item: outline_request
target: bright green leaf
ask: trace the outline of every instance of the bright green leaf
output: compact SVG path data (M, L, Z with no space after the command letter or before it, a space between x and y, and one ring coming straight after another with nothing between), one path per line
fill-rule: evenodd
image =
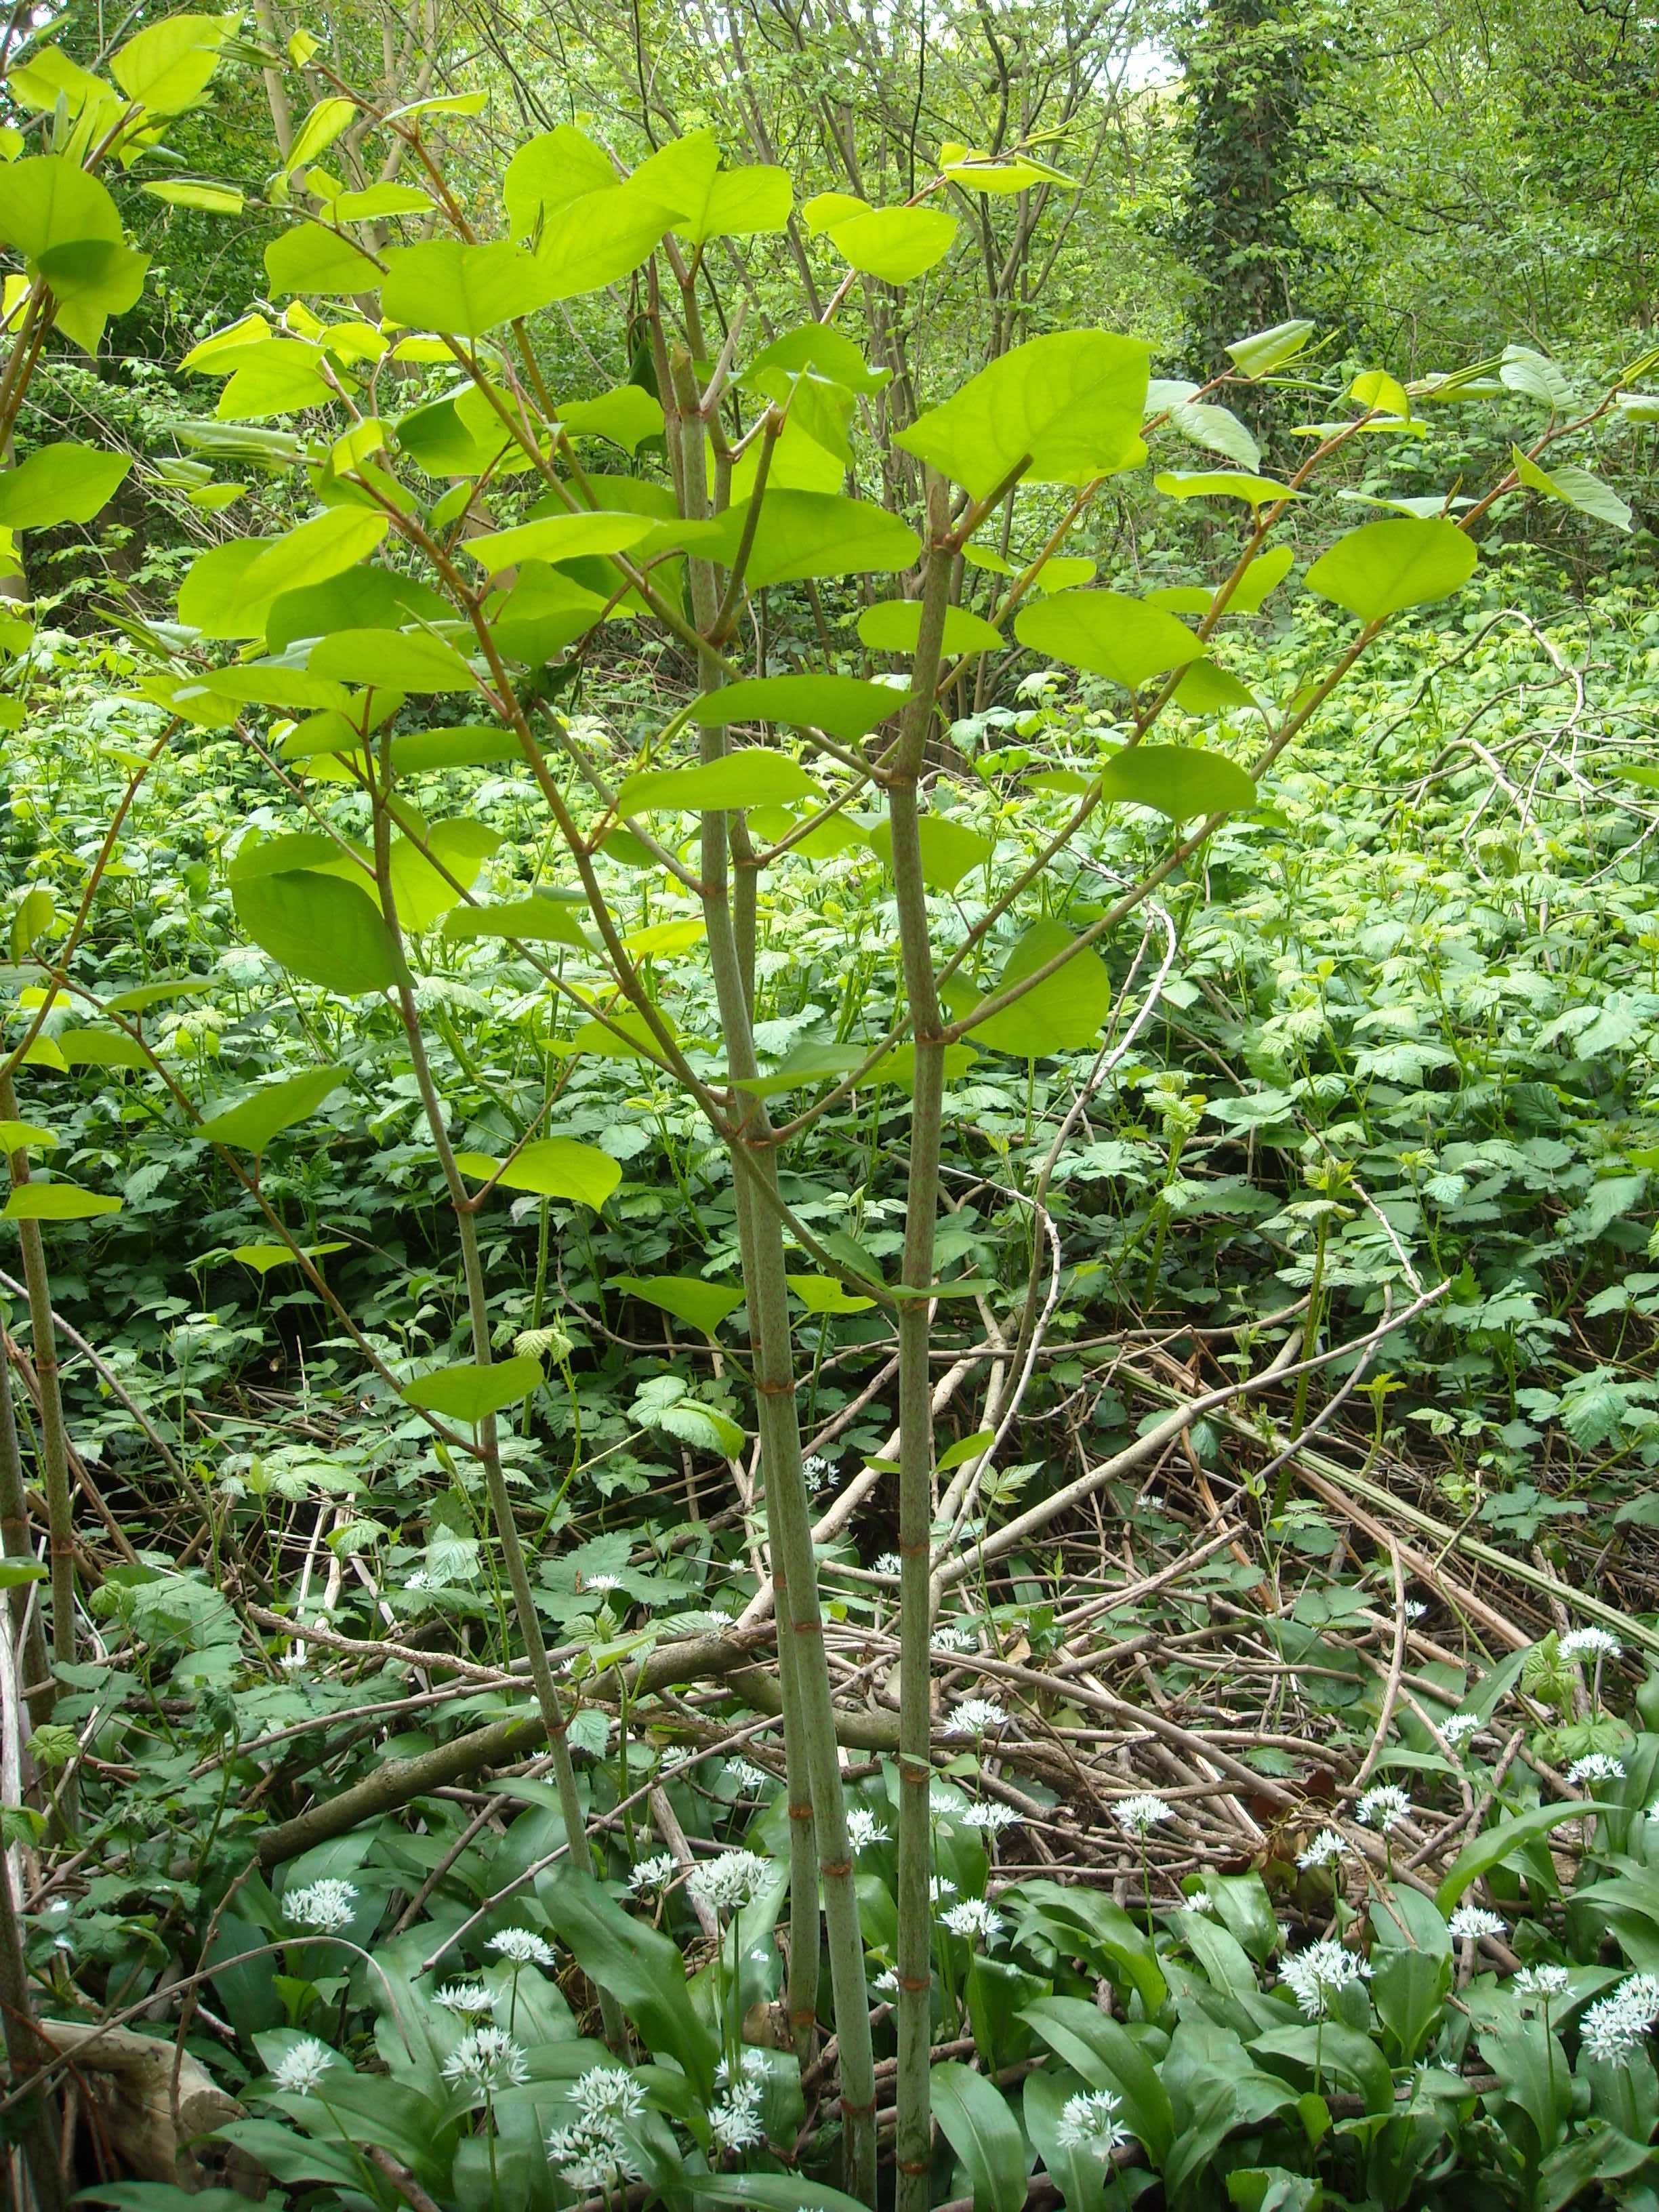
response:
M264 1085L236 1104L204 1120L191 1133L197 1139L263 1155L276 1135L317 1111L347 1080L344 1068L329 1066Z
M544 1380L544 1372L537 1359L523 1355L493 1363L455 1363L424 1375L404 1385L400 1394L406 1402L423 1410L474 1425L522 1401Z
M962 483L975 499L988 495L1024 459L1024 482L1081 484L1139 464L1145 452L1139 435L1148 380L1148 349L1136 339L1086 329L1042 337L1017 346L969 380L952 398L895 436L894 442Z
M1309 589L1370 623L1407 608L1438 600L1458 590L1473 574L1479 556L1473 539L1448 519L1405 519L1364 524L1338 539L1314 564L1305 578Z
M1114 590L1091 588L1061 592L1020 609L1015 618L1014 629L1020 641L1035 651L1095 674L1106 676L1130 690L1201 657L1209 649L1191 630L1168 612Z

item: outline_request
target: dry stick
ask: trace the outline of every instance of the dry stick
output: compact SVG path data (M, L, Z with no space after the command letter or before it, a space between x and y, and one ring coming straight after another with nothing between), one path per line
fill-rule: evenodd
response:
M88 1359L104 1384L133 1419L170 1474L184 1487L188 1488L188 1479L181 1464L116 1374L89 1342L54 1310L52 1318L58 1333ZM0 1269L0 1286L17 1295L26 1295L24 1287Z
M93 1480L84 1460L75 1447L65 1441L70 1475L102 1523L108 1538L125 1562L136 1565L137 1555ZM37 1369L16 1339L0 1325L0 1343L7 1362L22 1379L27 1395L39 1414L40 1407L40 1390ZM77 1552L83 1562L89 1557L89 1546L78 1542Z
M17 1220L33 1339L35 1369L40 1400L42 1476L48 1510L48 1540L52 1606L52 1658L57 1665L73 1665L76 1656L73 1511L69 1478L67 1438L62 1405L50 1287L42 1232L39 1220L23 1217ZM0 1073L0 1119L15 1121L20 1116L14 1085L9 1072ZM14 1194L30 1181L27 1150L20 1149L10 1155L9 1164Z
M455 1216L465 1283L474 1362L486 1370L493 1360L488 1296L473 1206L457 1165L427 1054L398 915L392 875L391 818L385 799L392 787L390 724L381 744L382 781L374 819L375 876L392 964L398 1005L426 1116ZM548 1737L562 1821L572 1843L585 1832L568 1734L568 1717L555 1683L500 1455L495 1415L491 1410L477 1424L478 1456L538 1705ZM621 2008L615 1997L601 1988L600 2004L606 2038L615 2050L627 2050L627 2031Z

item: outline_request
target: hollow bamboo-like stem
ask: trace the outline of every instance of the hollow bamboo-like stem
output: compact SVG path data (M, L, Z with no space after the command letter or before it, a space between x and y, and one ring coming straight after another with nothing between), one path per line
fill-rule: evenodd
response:
M929 931L920 839L919 786L939 674L953 562L945 486L935 477L928 485L928 540L911 688L889 785L891 848L902 960L915 1048L902 1283L909 1293L899 1309L899 1389L900 1717L897 1913L896 2212L927 2212L932 2160L929 2078L931 2033L930 1597L933 1450L928 1343L940 1158L945 1050Z

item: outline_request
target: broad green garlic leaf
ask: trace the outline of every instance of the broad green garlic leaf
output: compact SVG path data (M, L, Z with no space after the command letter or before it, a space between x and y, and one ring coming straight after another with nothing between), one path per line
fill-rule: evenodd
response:
M504 1360L485 1363L457 1363L432 1371L403 1386L400 1395L410 1405L448 1418L476 1425L527 1397L544 1379L542 1368L536 1359L521 1355Z
M640 165L631 179L638 187L676 210L672 228L691 245L701 246L712 237L781 232L787 228L793 204L793 188L787 171L775 166L753 165L722 171L719 143L712 131L698 131L668 143Z
M1176 822L1249 807L1256 802L1255 785L1247 773L1225 757L1194 747L1145 744L1121 749L1106 762L1097 778L1103 799L1141 805L1161 811Z
M495 1177L501 1188L580 1203L597 1212L620 1185L621 1165L609 1154L594 1146L568 1139L554 1138L534 1141L523 1146L504 1167L489 1155L470 1152L457 1154L457 1164L468 1177L484 1182Z
M1148 351L1139 340L1094 331L1077 331L1031 339L988 366L945 402L896 435L895 442L964 486L975 499L988 495L1023 459L1022 482L1081 484L1138 465L1146 454L1139 435L1148 380Z
M942 258L952 243L957 226L956 218L939 210L918 207L898 207L874 210L854 195L827 191L805 203L802 211L812 235L825 235L854 270L894 285L906 285Z
M191 1133L195 1139L262 1155L277 1134L312 1115L347 1081L347 1071L342 1066L330 1066L264 1085L236 1104L203 1121Z
M1092 949L1079 951L1052 975L1033 987L1017 1003L981 1021L974 1020L972 1008L1032 973L1073 944L1073 935L1058 921L1046 920L1032 924L1011 951L994 988L980 1000L971 986L958 976L948 994L953 1018L966 1024L974 1043L1028 1060L1083 1048L1094 1039L1111 1008L1109 974Z
M139 31L117 51L110 64L111 76L130 100L141 104L152 117L178 113L197 105L218 67L222 46L239 28L240 14L217 16L185 14L169 16Z
M1633 526L1632 510L1609 485L1588 471L1571 463L1559 463L1548 471L1516 447L1511 446L1512 464L1522 483L1534 490L1629 533ZM0 510L0 520L6 519Z
M380 264L351 240L317 222L304 222L280 234L265 246L264 260L273 297L286 294L308 294L322 296L356 295L380 289L384 275Z
M1133 692L1153 678L1202 657L1209 648L1185 625L1160 608L1109 589L1082 589L1060 592L1018 611L1013 628L1019 641L1035 651L1091 673L1106 676Z
M1479 555L1473 539L1449 520L1401 518L1363 525L1338 539L1310 568L1305 580L1310 590L1370 623L1409 607L1440 600L1458 590L1474 573Z
M0 526L14 530L31 530L67 523L88 524L106 505L130 471L131 458L64 442L39 447L14 469L0 474Z
M380 304L385 316L416 329L435 330L453 336L477 337L504 323L538 312L561 295L544 263L507 240L477 245L453 239L437 239L387 250Z
M914 654L920 638L921 603L915 599L880 601L865 610L859 618L858 633L861 641L873 651ZM953 605L945 610L942 650L951 657L1001 649L1007 642L992 623L971 611Z

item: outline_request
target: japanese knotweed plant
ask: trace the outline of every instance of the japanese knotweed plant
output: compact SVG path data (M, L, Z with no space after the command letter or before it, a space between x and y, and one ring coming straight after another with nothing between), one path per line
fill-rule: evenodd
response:
M634 167L568 125L520 146L484 228L428 135L471 95L385 115L341 83L301 129L287 162L298 216L264 249L280 327L259 309L194 347L181 368L221 386L214 422L185 427L198 449L284 476L307 516L277 535L227 539L195 562L142 690L177 732L239 728L261 753L291 828L249 831L228 865L240 927L284 969L331 994L394 1004L453 1212L472 1356L401 1385L447 1449L481 1470L572 1842L583 1823L567 1736L570 1704L548 1654L496 1434L543 1377L533 1345L505 1356L477 1220L510 1193L599 1209L620 1179L609 1155L558 1133L557 1085L506 1158L457 1150L423 1024L422 977L469 940L507 946L575 1012L575 1048L647 1060L681 1085L730 1155L743 1280L618 1278L615 1286L714 1334L746 1306L748 1397L760 1446L790 1801L790 2018L803 2051L823 2013L836 2036L848 2190L876 2203L876 2103L870 2013L798 1414L797 1314L873 1301L898 1335L901 1644L897 1924L897 2204L921 2212L930 2171L929 1624L940 1586L930 1376L936 1308L974 1286L940 1279L934 1249L949 1080L980 1051L1029 1061L1091 1044L1111 1002L1103 951L1257 786L1389 623L1466 585L1494 501L1525 488L1608 515L1607 487L1537 456L1622 404L1565 418L1545 384L1485 368L1410 391L1378 372L1334 398L1279 477L1208 387L1152 380L1148 349L1132 335L1056 329L1000 354L911 421L900 421L857 342L859 287L904 287L953 249L949 191L1018 191L1047 172L1024 155L949 162L902 208L826 194L798 211L783 169L725 167L711 133L676 139ZM1284 586L1296 552L1289 534L1361 438L1417 434L1417 410L1492 395L1546 417L1484 497L1417 501L1328 538L1303 585L1352 623L1282 709L1259 702L1223 665L1226 627ZM864 841L890 866L902 1002L883 1036L802 1045L771 1068L758 1041L757 953L769 872ZM1096 679L1119 703L1091 774L1055 781L1069 803L999 849L929 802L934 748L959 677L1024 652ZM851 1236L812 1229L789 1205L780 1167L831 1108L881 1085L911 1098L906 1232L896 1279ZM1215 573L1146 597L1097 584L1065 549L1106 486L1151 465L1157 493L1243 515ZM498 839L481 819L430 819L415 797L426 774L513 764L545 808L547 879L497 900L479 886ZM568 684L654 638L680 703L629 753L599 745L559 709ZM195 1129L231 1162L320 1296L333 1292L259 1187L258 1163L276 1134L321 1108L342 1073L330 1066L271 1085ZM720 319L726 246L791 230L799 253L830 254L845 274L817 317ZM123 252L103 196L51 195L47 247L18 180L37 161L64 185L88 173L73 145L0 170L0 234L34 264ZM1169 824L1156 859L1075 928L1048 910L1078 835L1107 806L1141 807ZM706 960L720 1026L713 1050L679 1030L653 961L663 943L616 892L618 859L696 917L675 945ZM583 397L566 304L627 284L635 379ZM410 182L343 191L324 159L346 126L402 141ZM1231 376L1297 390L1309 326L1293 323L1239 343ZM824 608L856 605L859 641L886 672L849 673ZM1065 1491L995 1532L979 1556L1001 1555L1066 1506ZM858 495L860 482L920 487L905 513ZM988 886L971 920L948 895L975 867ZM107 1031L150 1058L131 1000ZM1193 724L1223 716L1232 750L1192 743ZM48 1001L69 982L63 947L46 957ZM1019 564L994 550L1013 508ZM1231 465L1182 469L1196 443ZM831 1987L819 1997L820 1911Z

